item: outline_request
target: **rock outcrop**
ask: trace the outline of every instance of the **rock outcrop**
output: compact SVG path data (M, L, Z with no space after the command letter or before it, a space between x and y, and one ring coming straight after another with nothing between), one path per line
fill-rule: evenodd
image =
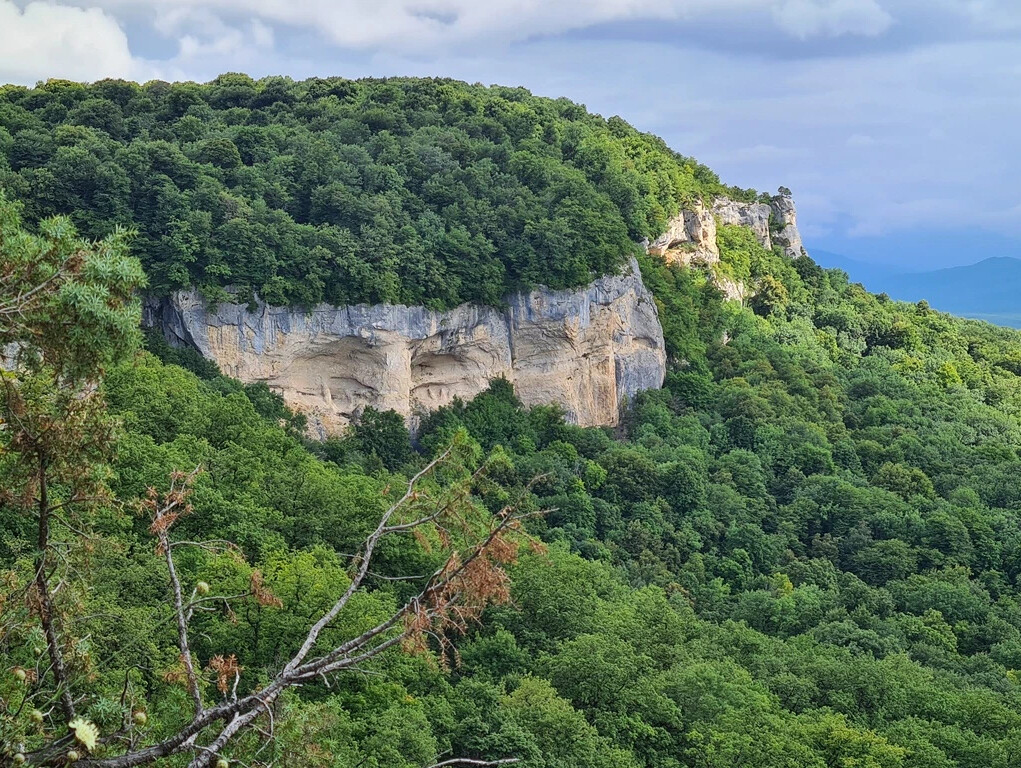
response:
M771 199L770 207L772 216L772 237L773 243L781 247L787 257L792 258L800 257L806 253L797 225L797 216L795 206L789 189L781 187L777 195Z
M797 216L795 206L789 189L781 187L776 195L769 199L769 204L763 202L747 203L721 197L714 201L712 210L722 225L735 225L749 227L763 246L770 250L774 245L779 246L787 257L796 258L804 254L805 250L797 225Z
M697 201L689 210L683 210L669 222L666 231L654 241L646 245L648 253L663 256L670 262L676 261L686 265L697 264L710 265L718 262L720 256L717 241L717 228L714 213Z
M585 426L618 424L622 403L640 391L662 386L666 359L663 334L655 304L632 260L623 274L606 276L581 289L558 291L540 289L508 296L506 309L464 304L446 312L396 305L319 306L306 310L257 304L253 310L238 304L209 305L195 290L146 301L144 323L160 329L171 344L192 347L218 364L223 372L246 382L265 381L292 408L308 416L311 431L320 436L335 434L366 407L396 410L414 424L417 414L448 404L456 397L470 400L498 376L509 379L525 405L558 403L572 422Z
M728 299L742 301L753 292L751 287L727 277L711 267L720 261L720 253L717 241L717 224L748 227L765 248L780 247L788 258L795 258L806 253L797 226L796 210L789 190L781 186L777 195L766 202L743 202L720 196L714 200L711 209L697 201L681 212L669 222L666 231L653 242L643 241L648 253L663 257L667 262L707 268L711 278Z
M771 206L764 203L747 203L721 197L714 201L712 210L722 225L731 225L742 226L750 228L760 243L767 249L771 249L770 222Z

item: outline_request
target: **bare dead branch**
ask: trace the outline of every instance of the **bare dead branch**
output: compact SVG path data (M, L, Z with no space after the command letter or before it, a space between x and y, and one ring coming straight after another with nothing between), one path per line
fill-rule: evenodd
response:
M190 648L188 633L188 615L185 610L180 580L177 574L168 532L177 509L186 503L189 487L201 469L197 467L186 476L172 478L171 487L161 504L154 498L151 507L153 511L153 522L152 529L156 535L167 565L173 592L178 634L178 644L181 662L184 666L189 693L193 701L196 717L201 714L203 707L202 696Z
M69 722L75 718L75 708L60 641L54 619L54 608L46 568L47 556L50 551L50 507L48 497L48 463L44 453L38 452L38 480L39 486L38 509L38 531L35 575L36 593L40 622L43 628L52 669L65 718Z
M191 546L215 553L230 551L239 551L238 546L229 540L219 539L210 540L201 542L183 540L171 542L171 547Z
M299 650L284 668L283 674L290 673L304 660L315 644L324 627L334 620L360 586L368 572L371 559L378 541L383 534L393 514L411 499L420 480L446 461L453 451L453 446L450 446L415 475L411 479L403 496L385 512L376 528L367 540L364 546L360 565L355 576L346 590L336 602L313 626L309 631Z
M188 768L208 768L231 740L264 713L269 717L269 735L274 731L272 707L283 691L320 679L328 685L330 674L365 670L360 666L399 645L414 649L428 636L438 642L446 655L449 641L444 638L450 630L463 631L491 601L506 599L509 595L501 565L512 560L518 547L505 537L520 529L521 521L540 512L517 513L517 504L506 507L481 526L462 511L460 501L470 509L472 484L484 473L484 466L444 499L433 500L417 490L422 480L451 457L453 446L435 458L410 479L403 495L383 513L361 550L351 582L334 604L312 625L298 650L278 673L258 691L239 697L240 668L232 658L216 657L213 667L222 679L217 682L225 697L219 704L204 706L190 649L187 626L194 612L207 602L235 600L255 593L259 586L253 580L253 591L229 597L184 598L173 555L175 543L170 540L168 529L186 506L187 490L198 469L189 474L175 474L170 491L160 499L153 491L147 504L153 515L152 528L168 566L178 627L178 644L195 710L193 719L175 734L158 743L130 751L118 756L78 760L75 768L131 768L184 752L194 752ZM378 625L309 660L323 630L331 625L368 576L387 577L374 574L370 567L378 542L386 534L432 525L449 552L442 565L429 575L420 592ZM490 761L455 758L436 763L428 768L462 765L483 767L514 764L518 758ZM402 509L420 507L423 500L436 505L428 514L416 516L410 523L390 523ZM28 756L29 765L46 765L59 758L51 747ZM210 727L220 728L214 739L203 746L196 741ZM461 533L461 546L452 544L451 531ZM233 685L223 682L231 675Z
M254 708L240 715L236 715L209 746L200 748L200 753L189 764L188 768L207 768L233 736L253 721L261 714L263 707L268 713L272 698L260 702L261 707Z

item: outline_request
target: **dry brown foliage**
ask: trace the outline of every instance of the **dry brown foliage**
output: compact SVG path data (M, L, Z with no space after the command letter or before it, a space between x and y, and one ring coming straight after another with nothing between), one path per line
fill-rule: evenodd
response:
M243 668L238 662L235 653L228 656L216 655L208 662L208 668L216 673L217 687L220 692L226 694L230 688L231 682L235 677L239 676Z
M175 547L188 545L209 549L223 548L223 542L190 542L170 540L175 522L192 511L190 497L199 470L173 473L168 491L161 493L151 489L139 507L148 514L157 550L166 563L177 623L179 656L176 665L162 673L165 680L186 686L194 705L194 718L177 732L148 747L126 740L119 756L81 759L77 768L132 768L185 752L192 752L189 768L209 768L232 738L264 717L269 729L255 728L266 738L272 738L274 704L284 690L357 670L393 647L438 658L443 667L458 662L452 638L469 630L489 606L510 601L510 580L505 567L516 562L521 546L542 547L523 532L522 519L537 513L520 513L514 504L492 515L472 497L485 477L486 465L461 479L442 487L432 479L436 469L452 461L454 445L430 463L409 481L405 493L388 508L351 562L351 581L331 606L309 629L300 647L275 675L246 695L237 694L243 670L235 654L217 654L206 662L205 670L215 676L215 685L222 698L218 703L206 703L190 645L189 624L195 610L222 610L232 616L231 602L249 598L262 607L283 608L283 602L270 591L260 570L251 571L247 592L234 596L184 596L174 557ZM379 624L338 645L323 643L323 632L334 625L352 597L374 577L423 579L422 590ZM430 576L386 576L370 571L378 544L384 537L411 533L426 552L442 557L442 564ZM58 743L29 756L32 765L56 765L63 759ZM514 759L491 762L451 760L436 764L503 765Z

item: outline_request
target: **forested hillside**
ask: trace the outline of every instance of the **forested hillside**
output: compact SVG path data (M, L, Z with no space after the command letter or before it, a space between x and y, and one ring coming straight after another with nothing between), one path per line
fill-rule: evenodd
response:
M140 227L142 246L118 232L97 244L80 239L65 218L40 222L42 177L69 147L53 143L53 154L31 165L14 160L4 182L25 208L0 199L0 342L20 365L3 373L0 472L0 654L0 759L37 765L288 766L418 768L450 760L517 761L527 768L1011 768L1021 760L1021 334L869 294L840 273L764 250L746 230L721 228L721 270L758 291L746 306L724 301L707 274L643 255L642 275L658 302L671 362L665 388L638 396L618 430L575 427L553 407L522 408L507 381L428 416L414 444L399 416L370 410L345 436L315 443L269 390L224 378L208 362L137 334L138 253L156 290L172 286L153 245L163 242L136 211L123 221ZM4 92L6 114L44 120L8 148L76 132L114 143L113 158L152 141L223 186L215 195L175 198L184 216L210 213L199 200L236 200L220 170L167 139L187 116L167 115L152 92L197 93L225 136L259 109L252 92L314 88L261 80L242 104L226 100L226 81L207 86L65 85ZM158 104L149 114L122 108L121 136L70 125L75 108L55 97L105 88ZM596 179L583 186L611 201L624 239L652 231L683 194L709 194L708 180L675 187L636 220ZM62 203L91 237L115 221L86 200ZM282 127L323 137L356 117L325 121L313 132L275 102ZM467 93L550 109L567 104L457 85ZM198 256L174 280L220 283ZM359 95L415 89L419 81L357 85ZM260 198L249 219L291 220ZM309 273L297 271L279 299L296 301ZM612 121L605 131L666 152ZM282 273L250 274L244 279L260 290ZM396 122L417 112L409 106L378 112ZM353 243L368 249L368 229L347 229ZM580 111L569 125L605 126ZM333 92L318 101L343 110L343 97ZM308 628L328 618L307 649Z
M444 80L253 79L229 73L208 84L104 81L89 86L53 80L34 88L0 86L0 187L24 202L30 220L67 214L86 237L106 236L118 225L138 230L131 248L143 263L155 292L199 284L213 297L224 284L236 287L242 297L255 291L272 304L400 303L445 308L467 301L497 304L510 289L539 284L557 288L577 286L617 268L642 237L658 234L682 201L723 191L716 175L616 117L605 121L566 99L539 99L523 89L475 86Z

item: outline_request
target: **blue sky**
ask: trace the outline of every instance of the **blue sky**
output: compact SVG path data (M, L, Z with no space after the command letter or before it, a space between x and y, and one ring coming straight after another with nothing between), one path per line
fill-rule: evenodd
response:
M224 71L246 71L253 75L444 75L475 82L523 85L542 95L566 96L604 115L617 114L713 167L727 183L772 190L782 184L793 189L806 242L812 247L911 268L971 263L988 256L1021 255L1021 157L1016 145L1021 108L1021 0L56 0L49 2L0 1L0 81L30 84L49 77L207 80Z

